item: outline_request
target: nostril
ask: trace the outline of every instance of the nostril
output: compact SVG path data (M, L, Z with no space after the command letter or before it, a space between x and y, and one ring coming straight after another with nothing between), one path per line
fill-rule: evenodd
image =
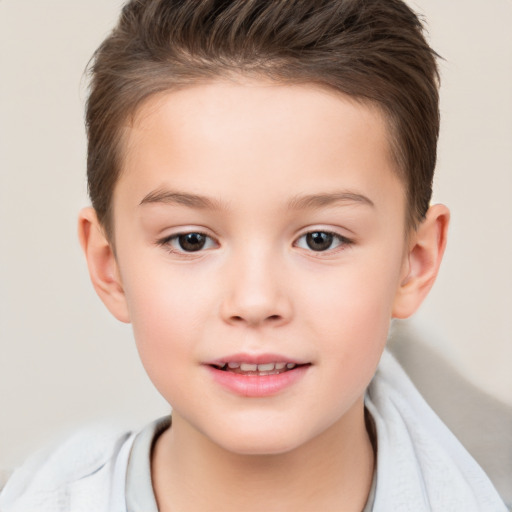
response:
M244 323L246 322L250 324L255 323L260 323L260 321L256 321L253 319L238 315L233 315L230 317L230 321L234 323ZM278 322L282 320L282 316L277 314L272 315L268 316L262 321L265 322L274 323Z

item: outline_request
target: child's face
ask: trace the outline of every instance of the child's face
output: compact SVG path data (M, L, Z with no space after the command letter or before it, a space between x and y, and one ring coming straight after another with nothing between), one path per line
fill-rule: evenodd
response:
M241 453L277 453L287 451L329 432L349 432L362 423L362 398L383 350L398 288L407 273L404 189L393 168L385 122L377 111L339 95L311 86L274 85L262 81L239 84L219 82L200 85L150 99L140 110L126 137L126 157L114 195L115 241L119 273L128 313L143 363L154 384L173 407L175 427L197 432L224 448ZM300 365L288 372L264 365L262 375L240 374L240 369L218 369L223 364L290 363Z

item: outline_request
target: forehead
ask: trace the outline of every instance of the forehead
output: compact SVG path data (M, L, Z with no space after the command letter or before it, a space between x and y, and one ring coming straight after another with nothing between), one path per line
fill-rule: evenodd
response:
M189 192L206 193L232 202L237 191L276 200L287 190L290 196L337 188L362 189L378 199L388 182L394 182L402 194L390 148L389 132L385 118L377 108L324 88L311 85L284 85L266 81L247 81L241 82L219 81L201 84L153 96L140 107L129 127L125 129L124 155L120 179L115 191L114 200L129 189L139 192L139 200L157 187L186 188Z

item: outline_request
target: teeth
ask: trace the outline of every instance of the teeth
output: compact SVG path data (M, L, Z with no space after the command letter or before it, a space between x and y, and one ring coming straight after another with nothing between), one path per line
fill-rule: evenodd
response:
M239 372L255 373L257 372L267 374L277 373L285 369L290 370L296 367L298 365L294 363L277 362L273 363L255 364L251 363L237 362L232 361L221 365L216 365L219 369L226 370L229 368L231 370L239 370Z
M245 372L256 371L258 367L258 365L257 364L241 363L240 366L241 371Z
M266 371L270 371L274 370L275 366L274 363L269 363L267 364L260 364L256 367L259 369L257 370L262 372Z

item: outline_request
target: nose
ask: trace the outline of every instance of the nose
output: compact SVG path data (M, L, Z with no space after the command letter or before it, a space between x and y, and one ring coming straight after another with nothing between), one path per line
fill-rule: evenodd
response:
M229 262L228 279L224 281L225 291L221 308L221 315L224 321L234 325L244 325L254 327L265 325L280 326L289 322L292 316L292 308L291 297L286 290L287 286L282 263L275 256L253 252L244 256L239 255Z

